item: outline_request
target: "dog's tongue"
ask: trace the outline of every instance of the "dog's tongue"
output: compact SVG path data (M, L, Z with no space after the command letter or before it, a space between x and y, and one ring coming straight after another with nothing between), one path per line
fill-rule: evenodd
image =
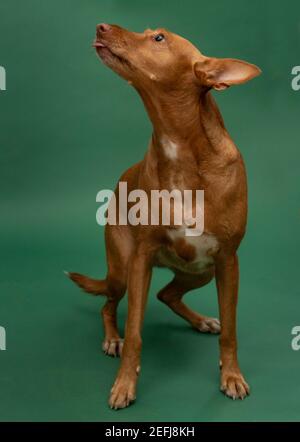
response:
M98 41L94 41L93 43L93 47L98 48L104 48L105 46L104 44Z

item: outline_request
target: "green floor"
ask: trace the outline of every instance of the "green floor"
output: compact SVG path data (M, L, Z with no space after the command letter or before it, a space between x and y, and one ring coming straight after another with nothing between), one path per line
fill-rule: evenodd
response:
M290 89L291 68L299 63L299 3L290 0L290 10L277 1L217 1L218 5L192 1L139 2L131 0L82 2L78 0L44 2L29 0L24 4L0 1L0 64L7 69L7 91L0 93L1 214L0 219L0 326L6 327L7 351L0 351L0 420L17 421L278 421L300 420L300 353L291 349L291 329L300 323L299 248L300 197L299 174L299 117L300 95ZM63 270L79 271L99 277L105 274L103 229L96 224L96 193L103 188L113 188L121 172L143 156L151 130L142 106L134 91L99 63L90 47L95 25L99 21L114 22L135 30L163 25L188 37L209 55L243 58L263 68L263 76L249 84L217 96L227 125L244 156L248 168L250 212L247 236L240 250L241 282L239 309L239 351L241 367L252 388L252 395L242 402L228 400L218 391L218 337L197 334L157 300L155 294L172 277L167 271L157 270L153 278L144 326L142 368L136 403L130 408L116 412L107 407L107 398L120 361L102 355L101 349L102 330L98 313L104 299L92 299L78 290L63 274ZM216 288L212 285L187 296L188 305L206 314L217 316ZM126 299L120 307L120 323L123 329L126 315Z

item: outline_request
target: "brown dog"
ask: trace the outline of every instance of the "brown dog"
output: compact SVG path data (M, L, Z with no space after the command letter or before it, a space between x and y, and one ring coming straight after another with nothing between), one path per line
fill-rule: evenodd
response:
M105 332L104 351L110 355L122 354L120 368L110 396L109 404L113 408L125 408L135 399L137 378L140 370L141 330L152 270L154 266L169 267L174 273L174 279L158 293L158 298L200 332L220 333L219 320L201 315L189 309L182 300L184 294L193 289L204 286L216 277L221 325L220 350L221 376L221 389L228 397L243 399L250 391L240 370L237 358L236 313L239 278L237 250L245 232L247 213L247 187L245 169L241 155L226 130L221 115L209 90L222 90L234 85L243 83L259 75L261 71L254 65L239 60L210 58L203 55L189 41L164 29L135 34L115 25L99 24L94 45L98 54L104 63L136 88L142 99L153 125L153 135L144 160L127 170L119 181L127 182L128 190L142 189L149 194L151 190L203 189L205 193L204 233L200 236L185 236L182 228L162 225L154 226L107 225L105 231L108 272L105 280L95 280L76 273L69 273L70 278L86 291L95 295L107 295L107 301L102 311ZM128 310L124 346L117 329L116 314L118 303L128 290Z

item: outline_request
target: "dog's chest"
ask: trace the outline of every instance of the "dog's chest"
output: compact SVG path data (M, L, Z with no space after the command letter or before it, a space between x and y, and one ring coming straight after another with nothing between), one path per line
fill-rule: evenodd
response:
M203 173L192 154L192 150L183 148L180 144L168 139L164 138L162 144L164 154L168 162L168 173L164 174L164 180L163 185L171 191L179 191L183 196L183 192L191 192L192 196L190 205L186 206L186 201L182 198L183 204L174 204L174 211L172 215L180 217L183 221L179 228L171 228L167 230L168 246L159 252L159 261L161 265L189 273L202 273L206 271L214 265L214 257L219 250L219 242L215 235L203 231L204 223L204 196L201 197L195 190L199 188L203 192L207 183L203 178ZM188 236L188 226L193 226L189 228L194 231L192 236ZM201 223L199 217L203 217L203 221Z
M159 256L159 264L163 266L173 268L188 273L202 273L208 270L214 265L214 257L219 250L219 244L217 238L213 235L205 233L199 236L186 236L184 227L179 229L169 229L167 234L171 244L166 248L160 251Z

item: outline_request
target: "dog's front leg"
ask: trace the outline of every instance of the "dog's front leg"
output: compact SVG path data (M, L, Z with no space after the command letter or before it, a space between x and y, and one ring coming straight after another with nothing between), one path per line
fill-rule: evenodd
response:
M216 282L217 284L221 326L220 345L221 379L221 390L228 396L234 399L238 398L242 399L249 394L249 387L244 378L240 370L237 357L236 315L237 301L238 297L239 271L238 258L235 252L232 254L220 254L217 259L216 264Z
M115 382L112 389L109 404L113 409L123 408L127 406L135 399L137 378L140 370L140 356L142 344L141 331L144 314L152 270L151 259L151 253L141 248L135 252L129 265L128 276L128 315L126 325L124 345L121 360L120 368Z

